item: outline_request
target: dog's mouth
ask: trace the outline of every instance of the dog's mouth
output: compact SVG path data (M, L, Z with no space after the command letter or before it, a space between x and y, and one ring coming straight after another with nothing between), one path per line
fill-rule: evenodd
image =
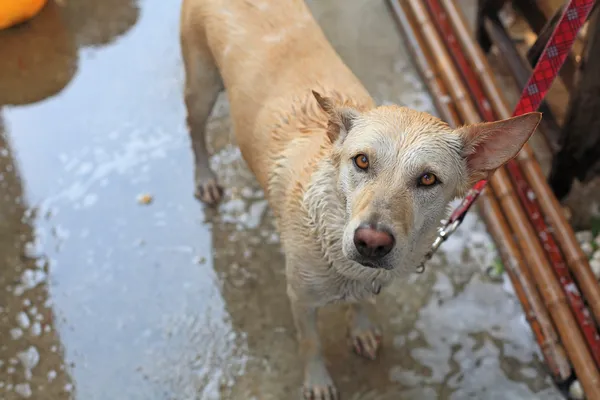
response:
M380 269L389 270L393 269L393 266L392 266L388 263L381 261L376 261L360 259L361 260L357 260L358 263L365 267L375 269Z
M370 268L379 268L378 266L371 262L367 261L358 261L362 266Z

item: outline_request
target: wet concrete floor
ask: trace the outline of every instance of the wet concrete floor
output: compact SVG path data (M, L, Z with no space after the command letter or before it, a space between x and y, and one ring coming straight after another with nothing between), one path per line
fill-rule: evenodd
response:
M218 211L205 210L193 197L192 156L184 122L181 63L178 40L179 1L67 0L51 4L29 24L0 33L0 189L0 399L96 400L295 399L302 378L285 290L283 260L272 218L261 192L234 146L225 95L219 100L210 123L212 161L228 191ZM489 280L481 271L494 262L495 252L481 222L472 213L457 235L445 244L424 275L396 284L380 296L378 312L385 334L382 358L372 363L355 357L347 347L343 309L336 307L323 311L321 326L331 372L345 399L559 399L547 376L519 304L508 284ZM414 69L383 0L322 0L309 3L334 45L379 102L395 102L433 112L433 106ZM141 193L153 196L150 205L137 202Z

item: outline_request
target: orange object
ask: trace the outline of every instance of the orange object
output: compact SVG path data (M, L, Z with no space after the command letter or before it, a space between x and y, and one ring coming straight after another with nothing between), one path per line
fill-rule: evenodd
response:
M39 13L48 0L0 0L0 29L4 29L26 21L32 18Z

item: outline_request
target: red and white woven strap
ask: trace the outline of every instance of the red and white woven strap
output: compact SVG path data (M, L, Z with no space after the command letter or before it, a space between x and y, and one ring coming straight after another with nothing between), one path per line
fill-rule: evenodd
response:
M578 32L585 22L594 4L594 0L570 0L564 10L562 15L533 71L532 75L523 90L518 103L512 115L517 116L530 112L536 111L558 74L577 36ZM439 247L460 225L469 210L489 182L481 180L472 187L459 205L453 212L447 222L440 230L439 234L426 258L428 260ZM417 269L422 271L424 263Z

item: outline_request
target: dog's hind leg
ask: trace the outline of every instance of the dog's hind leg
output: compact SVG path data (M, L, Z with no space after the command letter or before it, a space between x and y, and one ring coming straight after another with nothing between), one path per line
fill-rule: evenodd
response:
M380 330L369 318L368 313L370 306L367 302L362 302L358 303L352 303L349 312L349 333L354 351L359 355L373 360L376 358L378 349L380 346L382 336Z
M192 144L195 162L195 194L198 199L207 204L212 205L216 204L221 198L223 191L219 185L216 176L209 166L209 157L206 146L206 123L218 96L219 92L223 89L223 84L209 48L203 30L196 25L187 21L193 18L182 18L181 31L181 47L185 70L185 102L187 114L187 123Z

